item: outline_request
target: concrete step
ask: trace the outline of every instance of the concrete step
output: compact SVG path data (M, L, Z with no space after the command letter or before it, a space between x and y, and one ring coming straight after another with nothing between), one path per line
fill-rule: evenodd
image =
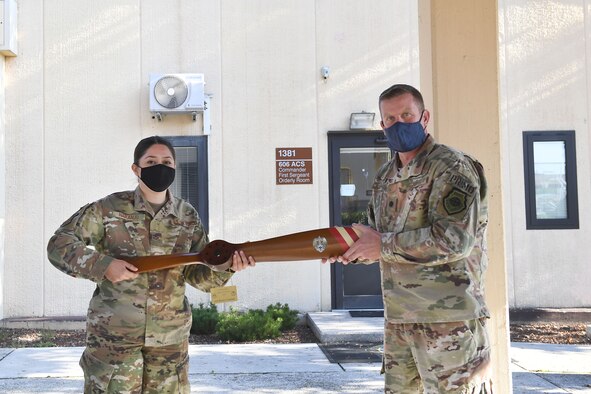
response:
M55 316L53 317L26 317L8 318L0 320L0 327L5 328L15 328L13 329L22 328L42 329L55 330L82 330L86 329L86 316Z
M384 317L352 317L348 310L335 310L331 312L312 312L307 314L307 323L321 343L357 342L358 343L374 343L383 342Z
M331 312L311 312L307 314L307 323L321 343L355 342L383 342L383 317L352 317L348 310L335 310ZM533 308L529 309L511 309L510 314L510 323L543 322L568 322L587 323L587 336L591 339L591 308Z
M546 322L554 322L591 323L591 308L520 308L518 309L510 309L509 314L510 323Z

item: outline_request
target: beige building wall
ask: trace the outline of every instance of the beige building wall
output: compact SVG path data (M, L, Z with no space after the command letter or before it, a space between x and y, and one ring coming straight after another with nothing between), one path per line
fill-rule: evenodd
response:
M379 119L378 97L383 90L395 83L405 83L420 86L418 15L417 5L412 1L378 1L369 3L350 0L345 8L340 0L324 0L317 2L316 18L317 22L316 35L318 44L316 50L317 67L329 66L331 72L330 77L317 83L318 131L318 151L322 158L328 150L325 132L329 130L348 130L349 113L364 111L376 113L375 129L379 129ZM328 265L321 267L321 310L330 310L331 304L330 269ZM328 181L320 183L317 198L321 203L320 222L323 226L329 223L329 194ZM320 159L323 165L319 167L318 179L328 180L328 160Z
M84 315L94 284L68 277L48 264L44 247L55 228L81 206L115 191L135 188L136 182L130 170L133 148L140 138L151 135L202 135L201 118L194 122L187 116L167 116L163 122L154 121L148 111L148 75L152 72L203 72L211 99L212 130L209 139L210 236L240 243L329 225L327 131L347 128L350 112L378 112L377 96L384 88L398 81L420 86L433 113L434 134L441 141L475 154L485 165L491 184L491 266L487 285L497 293L490 298L494 313L495 345L503 347L506 333L506 289L509 307L578 307L591 305L586 279L591 275L584 245L590 237L587 197L590 193L589 143L590 39L589 7L585 1L502 0L479 3L459 1L451 8L436 0L415 2L406 0L321 0L179 1L143 0L100 1L54 0L50 2L18 2L19 56L4 60L4 72L0 71L0 238L0 317ZM572 130L576 131L580 230L525 230L522 132L528 130ZM281 301L303 311L330 310L330 269L317 262L264 263L233 278L239 290L238 308L255 308ZM275 186L274 150L278 147L313 147L313 185ZM496 65L491 34L498 36L498 85L490 81ZM209 296L190 289L191 302L206 302ZM498 108L499 132L489 126ZM496 362L501 372L507 355L501 351ZM325 81L319 71L324 65L331 70ZM461 97L473 97L468 110ZM452 18L461 26L440 24ZM469 55L454 65L463 50ZM498 102L491 94L499 86ZM451 130L460 119L461 131Z
M6 137L5 106L5 57L0 54L0 319L4 318L4 287L5 277L4 273L5 259L5 243L6 233L5 229L6 217L6 206L5 202L6 188L5 166L6 162L6 158L5 141Z
M111 2L56 0L41 7L38 2L19 2L19 56L6 64L6 79L6 155L6 211L11 213L6 222L4 285L4 317L84 315L94 286L91 282L68 277L49 265L44 247L55 229L82 205L115 191L133 189L137 183L130 169L133 148L140 138L151 135L202 135L201 119L194 123L189 116L169 116L159 123L148 112L148 74L154 72L203 72L206 80L206 93L211 94L212 129L209 140L210 237L241 243L329 225L328 166L326 136L328 130L347 129L350 112L377 111L377 95L394 81L419 84L417 10L411 1L376 0L362 5L356 0L224 1L186 1L126 0ZM232 283L238 286L237 308L258 308L280 301L302 311L330 310L330 268L314 261L264 264L235 276ZM312 147L314 184L295 186L275 186L275 151L276 147ZM192 303L207 302L208 296L195 290L188 291ZM328 80L322 79L319 69L326 64L331 70Z
M590 194L589 131L589 93L591 89L589 56L591 52L590 10L586 1L515 1L499 0L499 40L501 104L500 108L503 143L503 175L505 190L505 219L509 290L509 306L515 308L540 307L590 307L591 299L588 283L591 272L586 246L591 236L591 211L588 203ZM522 131L575 130L576 142L578 202L580 228L576 230L526 230L524 173Z

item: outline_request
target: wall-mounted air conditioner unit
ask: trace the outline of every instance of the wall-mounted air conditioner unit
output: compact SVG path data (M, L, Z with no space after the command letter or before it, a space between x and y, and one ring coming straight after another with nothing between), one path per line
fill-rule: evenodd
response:
M15 0L0 0L0 53L6 56L17 56L17 5Z
M206 99L204 91L205 82L203 74L197 74L186 73L182 74L150 74L149 91L150 89L149 108L154 117L160 121L165 114L191 114L195 121L197 114L206 110Z

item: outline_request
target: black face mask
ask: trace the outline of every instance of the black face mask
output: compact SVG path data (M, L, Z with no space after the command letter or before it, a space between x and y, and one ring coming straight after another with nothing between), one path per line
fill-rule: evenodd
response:
M161 164L157 165L141 168L141 174L140 178L148 188L155 192L160 192L164 191L173 183L175 176L175 169L168 166Z

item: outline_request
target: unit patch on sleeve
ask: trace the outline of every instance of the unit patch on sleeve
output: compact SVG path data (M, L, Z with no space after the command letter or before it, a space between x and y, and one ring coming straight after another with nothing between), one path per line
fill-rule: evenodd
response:
M449 215L453 215L459 213L463 211L467 208L467 194L463 191L459 189L454 187L447 195L443 200L443 204L446 211Z

